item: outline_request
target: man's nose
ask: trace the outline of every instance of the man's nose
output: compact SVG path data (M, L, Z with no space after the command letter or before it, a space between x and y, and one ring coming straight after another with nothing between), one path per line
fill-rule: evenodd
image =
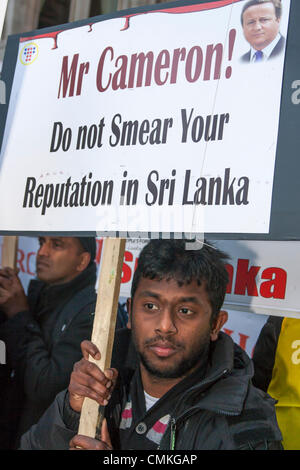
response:
M41 256L49 256L50 250L50 248L47 242L43 243L40 247L38 251L38 255Z
M177 332L176 321L175 323L175 318L170 308L164 308L158 318L158 322L156 326L156 331L165 334L173 334Z
M259 20L255 22L254 27L255 30L259 30L262 29L262 25L260 21Z

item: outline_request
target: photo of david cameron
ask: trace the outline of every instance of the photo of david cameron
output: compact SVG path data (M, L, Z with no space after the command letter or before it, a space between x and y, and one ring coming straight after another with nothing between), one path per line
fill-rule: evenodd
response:
M244 5L241 15L241 21L245 38L250 43L250 50L241 57L241 61L249 63L265 61L277 57L284 49L285 43L285 39L280 33L280 24L282 13L282 7L281 0L251 0Z

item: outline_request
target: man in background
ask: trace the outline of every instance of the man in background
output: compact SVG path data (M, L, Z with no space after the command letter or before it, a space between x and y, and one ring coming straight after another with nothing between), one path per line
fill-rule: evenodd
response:
M37 278L31 281L26 295L17 274L10 268L0 269L0 339L6 344L6 365L0 365L0 378L1 382L0 393L0 449L14 448L16 436L20 437L32 424L36 423L45 410L55 398L56 394L67 386L73 365L81 356L80 344L83 339L90 338L92 329L96 300L95 284L96 280L96 265L94 261L96 253L96 240L92 237L43 237L39 238L39 247L36 260L36 272Z
M249 51L241 57L241 62L259 62L268 60L277 56L283 51L285 44L285 38L279 33L282 10L281 0L251 0L244 5L241 16L241 21L245 38L251 46Z

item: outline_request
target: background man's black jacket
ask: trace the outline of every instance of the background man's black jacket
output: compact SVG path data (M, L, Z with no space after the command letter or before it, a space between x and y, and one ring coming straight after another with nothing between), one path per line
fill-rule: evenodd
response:
M28 290L29 311L20 312L12 318L7 320L2 315L2 322L0 326L0 338L6 343L7 363L0 366L0 449L6 449L13 448L17 433L18 437L38 420L54 399L57 393L67 387L74 363L82 357L80 343L85 339L90 339L92 329L96 300L95 284L96 280L96 266L92 265L69 283L55 286L47 286L42 282L34 279L30 282Z
M275 357L283 319L283 317L275 316L270 316L263 327L256 343L253 355L253 360L255 372L254 374L253 381L254 385L264 391L267 392L272 376L275 361Z

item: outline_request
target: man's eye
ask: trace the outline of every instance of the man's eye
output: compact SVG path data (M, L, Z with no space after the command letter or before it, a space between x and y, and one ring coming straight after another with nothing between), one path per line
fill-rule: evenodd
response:
M189 315L193 314L193 311L188 308L180 308L179 312L185 315Z
M149 302L145 304L145 307L149 310L156 310L159 308L154 304Z

